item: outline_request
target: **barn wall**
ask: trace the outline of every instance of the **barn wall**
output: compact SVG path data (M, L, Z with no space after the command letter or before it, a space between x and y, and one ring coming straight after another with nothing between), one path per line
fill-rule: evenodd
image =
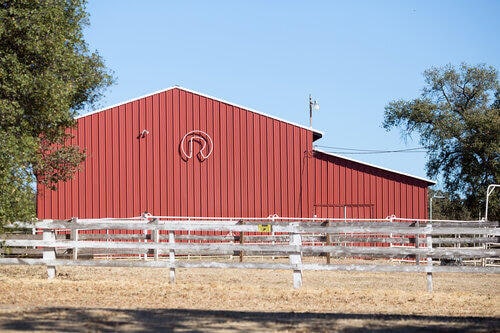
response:
M37 198L39 218L81 218L126 217L137 216L146 211L154 215L187 216L266 217L273 213L282 216L312 216L312 198L309 194L312 182L312 174L306 166L304 155L305 148L312 146L312 131L228 104L179 89L173 89L79 118L72 142L86 149L87 158L74 180L58 184L58 191L52 191L39 185ZM193 130L202 130L210 135L214 143L212 155L203 162L195 158L183 160L180 153L180 141L185 134ZM140 132L145 129L150 133L140 138Z
M154 215L173 216L239 217L266 217L274 213L284 217L313 217L384 218L395 213L398 217L427 218L427 188L429 182L312 150L313 134L311 130L178 88L168 90L78 118L78 127L70 132L75 136L70 142L86 149L87 158L72 181L58 184L58 191L52 191L39 185L37 200L38 218L64 219L74 217L84 218L127 217L137 216L146 211ZM193 130L201 130L209 134L213 142L213 151L210 157L202 161L196 158L186 159L181 156L180 144L184 135ZM150 132L142 138L139 134L144 130Z
M314 214L323 218L384 218L391 215L406 218L427 218L427 188L429 183L421 180L345 159L315 151L311 160L314 166Z

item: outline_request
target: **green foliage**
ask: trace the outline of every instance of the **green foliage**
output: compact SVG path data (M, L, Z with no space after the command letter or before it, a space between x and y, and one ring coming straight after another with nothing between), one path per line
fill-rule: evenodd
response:
M432 68L424 72L426 85L420 97L411 101L399 100L392 101L386 106L383 127L388 130L394 127L401 127L403 136L408 137L417 132L420 138L420 143L428 149L427 173L429 177L442 177L444 188L455 202L461 201L468 212L477 218L479 212L484 212L484 203L488 184L500 183L500 89L497 69L485 65L471 66L462 63L458 68L450 65L439 68ZM493 197L493 201L490 206L489 219L500 219L500 207Z
M86 156L79 147L67 145L67 129L75 126L74 116L87 105L94 103L101 97L104 89L113 82L99 54L89 51L83 37L83 29L88 23L88 15L85 11L85 1L81 0L0 0L0 137L2 141L0 148L0 224L20 220L26 220L35 217L34 192L33 186L35 179L54 189L58 181L68 180Z

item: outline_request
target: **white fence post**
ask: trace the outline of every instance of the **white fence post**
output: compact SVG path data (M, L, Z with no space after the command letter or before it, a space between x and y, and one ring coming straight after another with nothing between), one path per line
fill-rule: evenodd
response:
M427 275L427 291L432 293L433 289L433 283L432 268L433 264L432 257L428 255L427 260L427 264L428 268ZM427 248L431 251L433 247L432 242L432 225L430 222L427 227L429 229L427 232L426 238Z
M160 240L160 231L157 229L156 229L152 231L152 235L153 241L156 245L159 244ZM156 248L154 250L154 259L156 262L159 258L159 250L160 249Z
M44 247L43 250L43 259L46 260L55 260L56 258L55 248L53 247ZM44 229L43 232L43 241L50 241L54 242L56 238L55 237L55 231L53 230ZM48 279L52 279L55 278L56 274L56 270L55 266L48 265L47 268Z
M175 266L174 268L175 260L175 251L172 249L170 249L169 254L169 258L171 266L170 265L169 280L171 284L175 283ZM169 244L174 244L175 242L175 237L174 232L173 230L169 230Z
M71 232L71 240L76 242L79 240L78 229L72 229ZM78 258L78 248L76 245L73 249L73 260L77 260Z
M77 242L79 240L78 229L71 229L70 239L73 241ZM78 256L78 248L76 245L73 249L73 260L77 260ZM78 222L78 218L72 218L71 221L72 223L76 223Z
M290 263L293 267L293 285L296 290L302 286L302 260L301 255L302 253L299 248L298 252L294 252L289 255ZM295 229L300 225L297 223L290 223L290 226L294 227L294 231L290 234L290 240L289 244L294 245L300 248L302 244L302 238L300 233Z

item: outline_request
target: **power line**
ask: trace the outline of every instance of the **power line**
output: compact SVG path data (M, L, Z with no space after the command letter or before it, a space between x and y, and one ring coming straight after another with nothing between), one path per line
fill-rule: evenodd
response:
M315 147L325 149L330 153L345 154L345 155L368 154L377 154L400 153L426 153L428 150L423 147L419 147L400 149L385 150L377 149L376 150L372 149L361 149L341 147L315 145Z

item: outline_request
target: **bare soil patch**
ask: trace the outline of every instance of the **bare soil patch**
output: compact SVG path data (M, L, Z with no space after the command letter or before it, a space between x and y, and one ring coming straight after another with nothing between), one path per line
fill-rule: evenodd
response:
M362 331L399 332L443 331L448 332L500 332L500 298L498 294L499 276L491 274L456 274L448 273L434 274L434 293L426 293L426 274L392 273L304 272L302 289L293 290L291 271L200 269L177 269L177 283L171 285L168 281L168 269L134 268L102 268L58 267L56 280L47 280L45 267L11 266L0 266L0 331L12 332L29 331L46 332L53 331L76 332L126 331L135 332L263 332L285 331L292 332L358 332Z

